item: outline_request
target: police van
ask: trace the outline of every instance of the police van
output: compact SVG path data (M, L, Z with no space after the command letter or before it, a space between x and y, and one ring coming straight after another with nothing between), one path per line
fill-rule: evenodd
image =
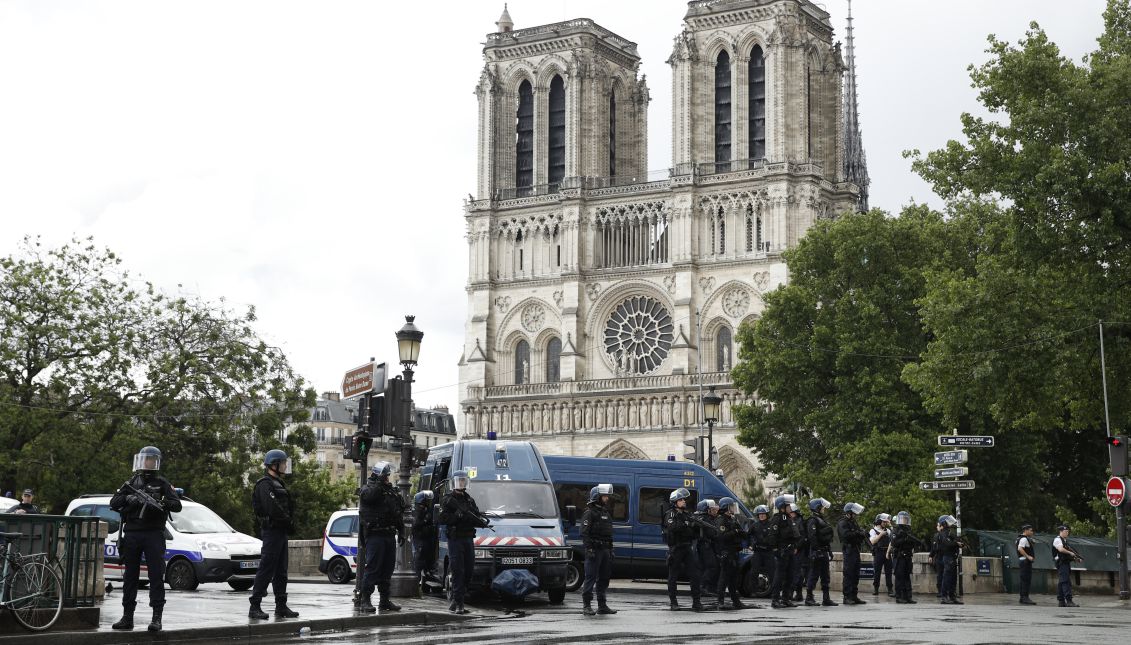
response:
M173 590L194 590L200 583L225 582L234 590L243 591L252 588L260 560L261 540L239 532L226 523L220 516L204 505L182 497L182 511L169 515L164 531L166 542L165 560L166 564L165 580ZM104 547L104 575L107 580L123 578L124 565L118 551L120 520L118 512L110 508L111 494L87 494L71 501L66 510L66 515L97 517L109 525ZM146 568L143 563L140 580L147 580Z
M432 489L438 503L448 491L451 473L465 469L470 480L468 490L481 512L491 520L491 527L477 529L474 541L474 566L472 587L488 588L500 572L509 569L524 568L537 576L541 591L547 591L551 603L558 604L564 600L567 570L572 553L565 543L562 524L571 525L575 522L575 507L559 507L547 466L535 445L526 441L462 440L431 447L421 474L421 490ZM450 573L445 527L440 526L438 563L445 587L450 589Z
M614 536L613 576L640 579L667 579L666 557L668 548L661 531L662 518L667 509L670 492L678 488L687 488L691 495L688 506L692 511L700 500L730 497L738 501L739 513L749 519L754 518L737 495L715 476L702 466L686 462L558 456L547 455L544 460L550 472L559 506L586 508L590 489L600 483L612 484L615 500L612 509ZM566 538L572 551L568 571L567 590L575 591L583 582L584 550L578 526L569 527ZM740 554L740 587L744 595L754 595L769 585L765 573L753 571L749 564L751 550L745 547Z
M327 576L329 581L336 584L345 583L356 577L359 528L359 508L354 508L338 510L331 514L323 533L319 566L319 571Z

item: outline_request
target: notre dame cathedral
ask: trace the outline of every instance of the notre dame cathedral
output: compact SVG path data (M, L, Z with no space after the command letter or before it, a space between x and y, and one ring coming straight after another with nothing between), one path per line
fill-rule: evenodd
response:
M763 294L789 280L781 252L795 246L815 220L867 208L867 174L857 118L851 16L844 53L835 41L829 13L808 0L696 0L688 3L682 32L676 36L670 58L673 108L671 168L657 172L646 169L649 92L634 43L586 18L516 30L506 9L483 49L485 62L476 90L479 105L477 194L465 207L469 251L465 350L460 362L461 435L535 440L545 453L654 459L683 458L683 441L706 433L699 396L711 388L724 400L713 432L719 467L736 491L756 472L756 456L737 443L731 407L755 400L734 389L729 373L736 359L736 329L759 318Z

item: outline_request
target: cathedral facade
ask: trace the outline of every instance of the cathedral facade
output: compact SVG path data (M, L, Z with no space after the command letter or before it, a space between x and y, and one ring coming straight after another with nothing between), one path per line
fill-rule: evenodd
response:
M755 402L732 385L738 327L759 318L763 294L788 281L782 252L796 245L814 221L861 208L867 183L855 119L855 97L851 66L851 23L847 66L834 39L829 14L808 0L699 0L690 2L670 57L673 108L671 168L656 172L647 170L647 109L650 98L635 44L586 18L516 30L506 10L483 48L485 63L478 85L478 180L476 197L464 205L469 249L466 338L460 365L461 435L535 440L546 454L683 459L684 441L705 434L700 396L711 388L724 400L713 433L719 468L737 490L756 472L756 456L736 443L732 406Z

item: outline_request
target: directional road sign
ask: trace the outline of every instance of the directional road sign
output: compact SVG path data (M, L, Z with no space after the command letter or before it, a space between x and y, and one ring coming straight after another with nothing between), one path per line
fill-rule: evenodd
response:
M945 446L970 447L994 447L995 441L993 436L955 435L938 435L938 446Z
M346 372L342 382L342 398L347 399L357 397L367 393L380 394L384 391L386 384L386 367L385 363L370 362Z
M964 467L935 468L934 473L935 478L942 478L963 477L968 475L969 469L963 466Z
M971 490L975 488L975 482L972 480L946 480L942 481L924 481L919 483L921 490Z
M968 463L968 454L966 450L957 450L959 451L939 452L934 453L936 467L937 466Z
M1124 502L1127 487L1124 479L1120 477L1111 477L1107 483L1106 490L1108 503L1114 507L1118 507Z

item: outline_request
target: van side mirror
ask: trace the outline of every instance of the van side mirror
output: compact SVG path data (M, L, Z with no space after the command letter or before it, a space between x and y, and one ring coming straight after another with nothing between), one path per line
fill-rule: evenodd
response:
M576 523L576 506L571 505L567 505L565 509L565 518L567 527L573 527Z

